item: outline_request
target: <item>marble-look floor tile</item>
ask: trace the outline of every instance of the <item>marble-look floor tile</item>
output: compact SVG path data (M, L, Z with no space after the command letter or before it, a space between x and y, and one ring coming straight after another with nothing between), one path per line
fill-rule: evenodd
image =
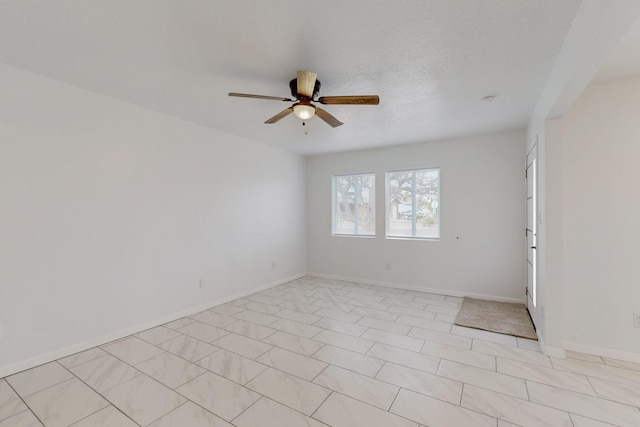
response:
M467 350L438 343L427 341L422 349L422 353L472 366L493 371L496 371L496 357L492 355Z
M325 308L333 310L342 311L348 314L355 306L348 304L328 299L325 297L319 299L312 304L318 306ZM341 318L337 320L342 320ZM318 295L320 294L315 294Z
M113 406L109 406L73 424L72 427L138 427L138 425L125 415Z
M165 385L174 389L200 375L206 370L198 366L175 355L166 352L145 361L135 365L136 368Z
M43 427L43 425L31 411L27 410L19 413L8 418L0 421L0 427Z
M352 312L358 315L385 321L391 322L395 322L400 315L396 313L391 313L385 310L387 308L381 309L377 309L362 307L356 307Z
M287 300L283 303L278 306L280 307L306 313L314 313L320 309L320 307L314 306L310 304L305 304L305 303Z
M574 414L570 414L574 427L615 427L614 425L591 419L591 418L584 417Z
M432 303L426 305L425 311L428 311L440 314L454 315L453 316L457 315L459 308L457 303L451 304L456 306L455 307L451 306L445 306L440 303Z
M542 352L539 341L535 340L527 339L518 337L517 340L518 347L524 349L538 352Z
M262 398L232 421L236 427L264 427L267 419L270 425L280 427L326 427L326 425L268 398L262 396Z
M558 370L580 374L609 381L632 385L640 383L640 374L629 370L592 362L576 359L566 359L550 358L554 368Z
M270 327L285 332L301 336L305 338L311 338L320 332L321 332L321 329L317 327L302 323L280 318L279 320L271 324Z
M262 340L266 343L286 349L291 351L309 356L315 353L326 344L322 343L295 335L279 331Z
M325 362L357 372L373 378L385 362L365 355L329 345L327 345L313 355L314 358Z
M159 326L141 332L135 335L137 337L149 343L154 344L159 344L163 342L177 337L181 335L181 334L169 328L163 326Z
M471 338L454 335L448 333L416 327L412 327L411 331L408 334L408 336L419 338L424 340L456 347L468 350L471 350L472 344L472 340Z
M208 411L191 402L188 402L172 411L150 425L150 427L233 427L232 425Z
M208 310L206 310L190 316L189 317L197 321L216 327L221 328L234 322L238 319Z
M6 381L0 378L0 420L3 420L28 409L22 400L6 382Z
M276 306L279 304L283 303L285 300L281 298L273 297L266 295L261 294L257 293L259 294L254 294L246 298L252 301Z
M251 380L264 371L267 367L252 360L226 350L221 350L209 356L208 356L197 362L198 365L210 371L242 385Z
M383 320L375 318L369 317L363 317L356 323L368 327L400 335L407 335L412 326L397 323L393 321Z
M370 328L363 334L361 338L366 339L380 343L386 344L417 352L421 349L425 341L421 339L405 336Z
M132 366L159 354L163 352L163 350L136 337L130 337L123 340L102 347L102 349Z
M249 389L268 397L307 415L311 415L329 395L332 392L322 387L289 374L270 368L264 372L246 385Z
M315 312L315 314L329 319L337 320L342 322L353 323L357 322L362 316L358 314L348 313L343 311L326 308L322 308Z
M189 361L194 362L219 350L219 348L194 338L184 335L162 343L159 346L165 350Z
M398 305L394 303L386 310L392 313L396 313L402 316L405 316L421 318L427 320L433 320L437 314L432 312L426 311L420 308L411 308L403 306Z
M110 405L105 399L86 385L76 378L69 380L33 394L25 399L26 403L38 418L48 427L66 427L73 423L82 419Z
M458 405L460 401L463 387L462 383L450 379L439 377L433 374L427 373L410 368L390 363L386 363L376 376L376 378L382 381L451 403Z
M599 356L582 353L568 350L565 351L565 356L566 358L582 360L591 362L593 363L604 364L604 360L600 357Z
M277 313L283 310L283 308L279 306L267 304L259 302L252 301L243 306L243 308L268 315L273 315L271 314Z
M216 346L236 353L249 358L254 359L273 348L272 346L263 342L230 332L230 334L214 342Z
M548 426L557 427L572 427L573 425L568 413L564 411L559 410L506 395L470 385L465 385L461 403L462 406L512 423L526 427Z
M605 399L619 402L638 407L640 407L640 384L622 384L610 381L608 381L596 378L590 378L590 381L598 397Z
M390 306L381 302L385 298L373 299L359 297L355 297L347 301L347 305L348 304L356 306L353 311L356 314L358 314L356 310L361 307L363 308L372 309L380 311L385 311ZM395 316L398 317L397 313Z
M602 359L606 365L611 366L627 369L638 372L640 372L640 363L636 363L627 361L625 361L603 357Z
M455 322L456 315L441 313L437 313L434 319L435 321L442 322L449 324L450 324L452 327Z
M244 312L238 313L233 316L237 319L259 324L265 326L270 326L281 318L272 315L258 312L251 310L245 310Z
M336 393L332 393L326 401L318 408L313 417L333 427L418 427L418 424L375 407L343 395Z
M60 364L68 369L73 367L93 360L107 355L107 353L98 347L93 347L93 348L72 355L58 360Z
M73 375L66 370L66 369L56 362L51 362L4 378L20 396L25 397L39 391L73 378Z
M137 370L113 356L108 355L74 367L70 369L75 375L91 387L101 393L102 393L122 383L130 380L142 374Z
M373 341L355 337L328 330L323 330L313 337L314 340L360 353L366 353L371 347L374 344Z
M435 373L440 362L440 358L427 355L383 344L376 343L367 353L367 355L372 357L419 370L429 373Z
M517 347L475 339L474 340L472 346L473 352L497 356L517 361L535 364L545 367L552 367L549 357L539 352L523 349Z
M419 317L401 315L397 320L397 322L411 326L417 327L425 329L449 333L452 326L449 324L438 321L431 319L427 319Z
M261 340L278 331L268 327L253 323L240 320L234 322L224 327L225 330L254 339Z
M211 372L208 372L193 380L177 389L178 392L192 401L229 422L249 407L261 397L259 395L250 390Z
M341 368L330 365L315 378L313 382L326 388L351 397L388 411L399 390L399 387Z
M358 337L364 333L369 327L359 325L354 323L345 322L333 319L327 318L322 318L315 323L314 322L314 326L340 333L353 336Z
M501 393L507 394L521 399L528 400L527 388L524 380L522 379L467 365L447 360L442 360L437 371L437 375L443 377L458 381L462 383L469 384L484 388Z
M467 426L482 427L495 427L498 421L493 417L481 414L477 412L414 392L402 388L389 411L419 423L433 427Z
M205 342L210 343L229 334L224 330L214 326L195 321L195 322L176 330L181 333Z
M256 361L304 379L310 381L318 375L321 371L327 367L327 363L287 350L276 347L257 358Z
M310 313L292 310L290 309L283 309L275 314L275 315L282 318L291 320L307 324L312 324L318 321L321 317Z
M138 424L146 426L185 403L187 400L172 390L145 375L140 375L107 391L104 395L110 402Z
M508 375L536 382L554 386L586 394L596 395L591 384L586 376L557 370L528 363L515 361L498 357L497 360L497 372Z
M480 340L515 347L517 347L517 340L514 336L496 333L482 330L455 325L452 325L451 334L456 335L463 336Z
M403 299L398 295L392 297L386 297L382 302L389 305L406 309L424 311L426 304L418 302L413 301L414 297L410 295L403 295L407 299Z
M601 421L624 427L635 427L640 426L640 408L634 407L586 395L565 390L555 387L532 382L527 382L530 401Z
M428 295L430 296L416 296L414 299L415 302L427 304L427 311L429 305L439 305L437 306L447 307L455 309L459 309L460 303L455 301L447 300L442 295L434 296Z
M233 316L245 310L244 308L236 306L232 304L224 304L208 309L215 312L221 314L228 316Z
M168 323L167 323L163 325L162 326L175 330L179 329L190 324L194 322L194 320L187 317L184 317Z

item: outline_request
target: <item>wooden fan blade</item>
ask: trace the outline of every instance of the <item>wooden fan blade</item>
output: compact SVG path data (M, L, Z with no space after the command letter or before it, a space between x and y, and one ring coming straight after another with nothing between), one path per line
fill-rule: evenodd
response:
M324 104L345 104L368 105L379 105L379 97L376 95L366 96L332 96L320 97L317 102Z
M297 94L308 98L312 98L317 77L317 74L311 72L303 71L297 71Z
M293 102L295 100L287 98L270 96L258 95L239 93L228 93L228 96L237 97L253 98L262 99L272 100L283 101Z
M315 111L317 116L324 121L334 128L339 126L343 124L343 123L336 118L325 110L322 109L318 107L317 106Z
M283 118L287 116L293 112L293 107L290 107L286 109L277 114L263 123L267 124L273 124L277 122Z

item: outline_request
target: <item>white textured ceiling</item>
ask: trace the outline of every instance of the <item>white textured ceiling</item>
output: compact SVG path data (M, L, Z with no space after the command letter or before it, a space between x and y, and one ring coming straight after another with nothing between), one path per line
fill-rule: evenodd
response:
M416 142L507 129L524 129L579 6L580 0L354 0L345 1L273 0L0 0L0 62L222 131L303 154L310 154ZM334 130L316 117L307 123L307 136L299 120L292 115L271 126L262 122L289 105L282 102L227 97L228 91L290 97L288 83L299 69L316 72L322 84L320 95L380 95L380 106L328 106L324 108L346 124ZM482 103L482 96L498 95L494 103Z

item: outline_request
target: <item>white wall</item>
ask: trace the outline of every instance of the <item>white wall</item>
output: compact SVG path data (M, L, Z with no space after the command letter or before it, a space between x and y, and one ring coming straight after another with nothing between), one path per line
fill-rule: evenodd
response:
M604 355L640 361L640 328L633 328L632 313L640 313L640 272L638 268L640 232L638 225L640 214L640 198L637 186L640 182L640 142L640 123L638 119L640 92L640 77L587 87L564 118L548 122L547 145L559 153L560 161L547 165L547 171L560 177L557 187L562 214L550 222L561 237L562 279L564 286L564 339L566 348Z
M0 370L8 366L139 325L306 271L305 161L302 157L169 117L12 68L0 66ZM199 289L199 279L204 278L205 288Z
M455 294L479 295L524 301L525 284L525 159L525 132L509 132L440 141L311 157L307 159L308 266L309 272L396 284ZM425 168L441 167L441 239L437 241L417 241L384 239L384 175L387 170ZM376 176L376 216L377 236L372 238L337 237L331 236L331 174L375 172Z

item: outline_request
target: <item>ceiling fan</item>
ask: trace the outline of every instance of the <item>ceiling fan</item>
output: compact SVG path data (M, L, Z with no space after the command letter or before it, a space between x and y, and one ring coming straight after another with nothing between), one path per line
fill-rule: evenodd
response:
M293 105L277 114L263 123L268 124L273 124L292 113L302 120L304 125L306 120L310 119L315 115L334 128L344 124L325 110L319 107L315 106L312 102L323 104L375 105L379 105L379 98L377 95L369 96L326 96L318 97L321 84L317 78L317 74L305 71L298 71L296 79L291 80L289 84L292 96L296 99L271 96L257 95L238 93L229 93L228 96L238 97L253 98L291 102L295 102Z

